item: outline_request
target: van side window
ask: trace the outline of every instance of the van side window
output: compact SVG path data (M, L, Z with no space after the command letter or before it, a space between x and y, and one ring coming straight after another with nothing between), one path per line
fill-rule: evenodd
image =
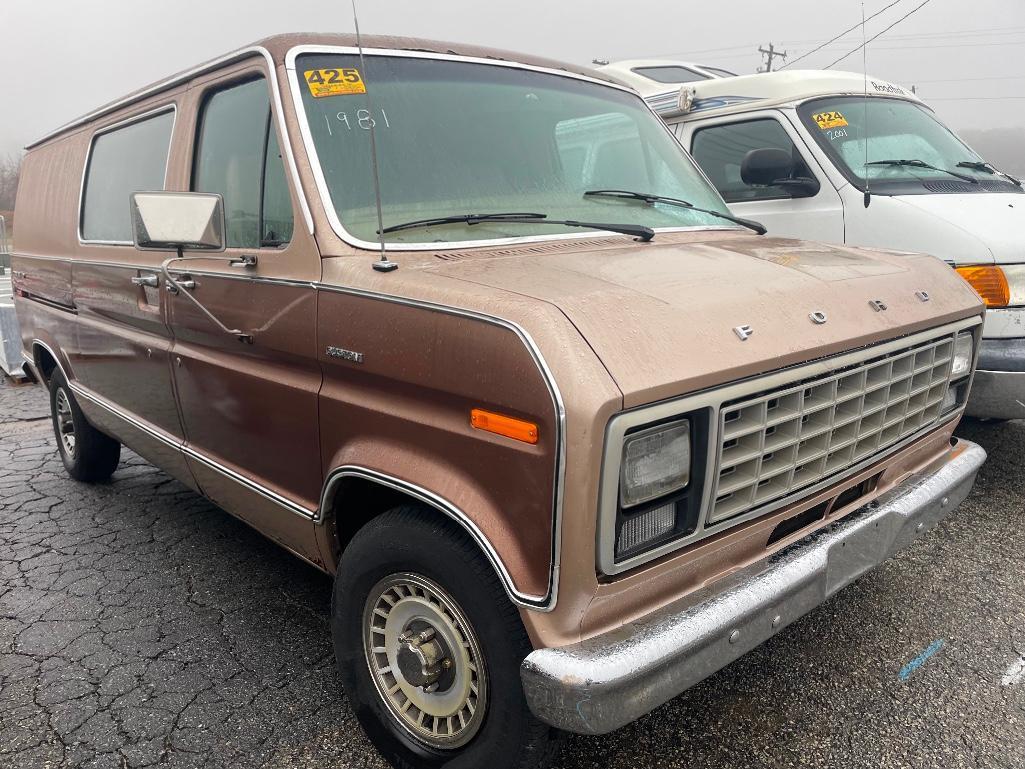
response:
M194 164L192 190L217 193L223 197L227 246L243 248L276 247L289 243L293 229L292 207L272 118L266 81L260 78L218 91L206 99L201 112Z
M702 128L695 133L692 144L692 155L728 203L773 199L786 199L792 197L786 189L776 186L753 186L745 184L741 176L741 166L745 156L751 150L767 148L781 149L791 154L795 162L795 177L812 177L811 173L795 145L778 121L769 117L743 122Z
M97 135L92 142L85 176L80 217L80 234L84 241L130 244L133 240L129 201L130 195L135 192L163 190L170 143L175 114L172 109Z

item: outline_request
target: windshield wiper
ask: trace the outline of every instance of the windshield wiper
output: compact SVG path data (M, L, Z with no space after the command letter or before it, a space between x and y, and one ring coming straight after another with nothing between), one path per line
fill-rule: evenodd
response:
M957 163L958 167L968 168L974 170L987 172L991 174L997 174L1003 176L1019 187L1023 186L1021 181L997 168L992 164L986 161L962 161Z
M693 210L735 223L752 230L761 235L766 234L767 230L765 226L756 221L735 216L710 209L698 207L684 200L646 193L614 189L584 191L584 196L607 197L641 201L650 204L658 202Z
M970 176L930 164L924 161L916 159L908 160L903 160L891 159L887 160L868 161L865 165L885 165L924 168L938 171L974 184L979 184L978 180Z
M645 242L652 240L655 233L653 229L642 225L586 222L573 220L563 220L549 219L546 214L534 213L490 213L486 214L467 214L439 217L412 221L386 227L377 234L385 234L398 231L452 223L461 223L473 225L491 222L534 224L546 224L602 230L635 236L639 240Z

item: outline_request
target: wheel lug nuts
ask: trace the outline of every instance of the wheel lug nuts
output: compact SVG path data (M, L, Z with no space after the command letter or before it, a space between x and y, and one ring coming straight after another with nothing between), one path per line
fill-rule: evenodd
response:
M440 663L442 668L446 670L452 668L452 662L450 658L445 658Z

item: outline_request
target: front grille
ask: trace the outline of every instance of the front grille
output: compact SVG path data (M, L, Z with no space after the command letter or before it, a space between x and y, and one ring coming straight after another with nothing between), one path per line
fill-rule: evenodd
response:
M954 337L948 336L852 366L835 373L724 404L720 412L720 455L706 525L725 521L777 500L845 470L889 448L902 439L938 421L941 405L949 384Z

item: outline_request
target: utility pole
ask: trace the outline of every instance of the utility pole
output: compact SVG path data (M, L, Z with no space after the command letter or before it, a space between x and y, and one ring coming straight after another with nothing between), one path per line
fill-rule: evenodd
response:
M764 55L766 62L765 66L763 68L759 68L758 72L773 72L773 58L779 58L785 61L787 57L787 52L785 51L780 52L775 49L773 43L770 42L768 49L760 47L759 52Z

